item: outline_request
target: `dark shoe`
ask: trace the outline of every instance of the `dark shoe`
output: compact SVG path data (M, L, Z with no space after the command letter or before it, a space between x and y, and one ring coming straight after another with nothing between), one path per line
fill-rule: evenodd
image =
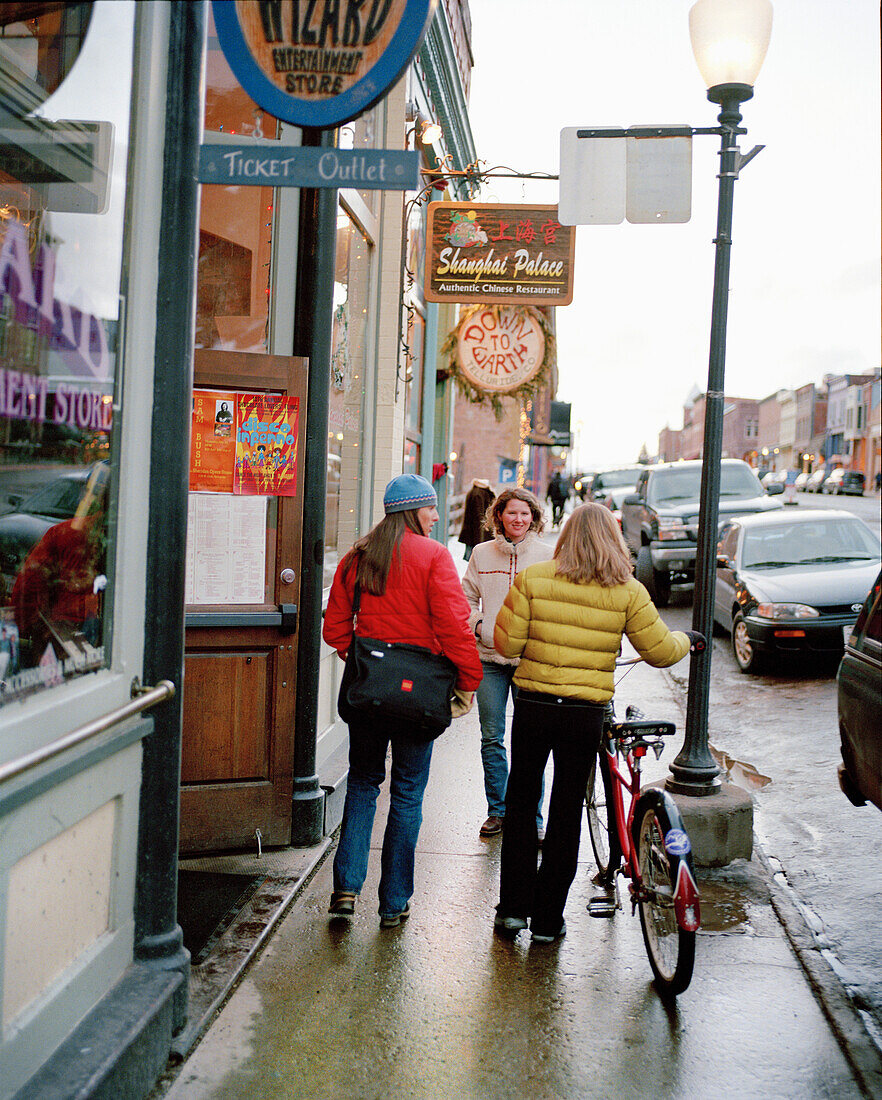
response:
M504 818L490 815L481 827L479 833L480 837L489 837L499 835L503 830Z
M406 903L404 909L397 913L385 915L381 915L380 924L381 928L392 928L397 927L410 916L411 912L409 903Z
M527 922L524 918L513 916L503 916L497 915L494 920L494 928L499 932L513 936L527 928Z
M356 898L357 894L340 891L332 893L329 910L330 915L347 917L354 915L354 911Z
M531 932L532 942L539 944L549 944L560 938L563 938L566 934L566 925L563 921L559 930L553 933L544 933L533 929Z

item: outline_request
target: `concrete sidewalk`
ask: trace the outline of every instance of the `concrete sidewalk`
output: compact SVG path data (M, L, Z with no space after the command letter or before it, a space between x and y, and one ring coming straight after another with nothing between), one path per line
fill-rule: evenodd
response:
M473 710L437 741L425 803L412 917L398 929L380 931L375 898L387 798L381 794L369 874L353 923L328 922L331 864L324 860L264 941L264 947L186 1062L167 1073L153 1095L192 1100L213 1097L516 1098L629 1097L882 1097L882 1067L858 1017L816 957L805 969L794 952L813 953L797 910L790 911L759 859L701 875L703 921L692 984L674 1008L666 1008L654 991L637 918L626 909L611 920L594 920L586 913L594 864L585 829L579 870L567 907L568 936L551 947L531 946L527 933L510 942L493 934L492 921L498 886L499 840L481 841L477 830L485 815L477 717ZM636 665L619 685L620 711L631 701L652 717L673 719L682 728L679 691L666 674ZM648 776L662 776L680 744L676 742Z

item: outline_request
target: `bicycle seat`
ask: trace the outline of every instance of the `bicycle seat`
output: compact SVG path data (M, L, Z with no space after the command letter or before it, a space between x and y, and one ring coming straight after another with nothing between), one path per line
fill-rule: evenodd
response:
M612 723L609 728L610 733L613 737L620 738L638 737L642 739L672 736L677 732L674 723L665 721L659 722L644 719Z

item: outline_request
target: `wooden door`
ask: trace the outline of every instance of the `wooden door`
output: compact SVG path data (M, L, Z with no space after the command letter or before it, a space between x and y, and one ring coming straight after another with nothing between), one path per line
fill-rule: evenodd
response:
M181 805L181 850L189 852L255 847L258 829L263 845L285 845L290 839L300 562L307 367L302 358L231 352L199 351L195 352L195 389L288 395L299 399L296 460L296 495L265 498L265 547L263 598L240 603L235 598L222 604L188 603L186 616ZM199 540L191 517L189 541L192 570L212 568L212 562L200 560ZM211 507L242 508L241 498L215 496ZM251 497L251 505L263 510L263 504ZM252 547L260 540L251 532Z

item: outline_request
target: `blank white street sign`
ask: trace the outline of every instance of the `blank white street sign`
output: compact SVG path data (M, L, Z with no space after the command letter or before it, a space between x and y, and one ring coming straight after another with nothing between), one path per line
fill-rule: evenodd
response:
M620 224L625 217L633 224L687 223L691 216L692 142L689 126L664 127L681 131L677 136L631 136L625 128L592 126L561 129L558 218L562 225ZM612 136L578 137L586 128ZM654 130L660 127L632 127L632 129Z
M626 141L626 215L628 222L638 224L686 223L691 218L692 141L691 137L640 138L628 137Z
M620 224L625 216L626 146L622 127L608 127L612 131L618 131L622 136L618 138L581 139L576 136L580 127L562 128L560 138L560 154L558 220L564 225Z

